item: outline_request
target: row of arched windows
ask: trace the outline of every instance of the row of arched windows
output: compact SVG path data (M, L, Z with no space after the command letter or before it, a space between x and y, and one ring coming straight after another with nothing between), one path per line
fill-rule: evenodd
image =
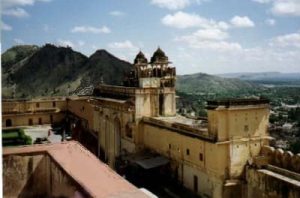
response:
M13 124L12 119L6 119L5 121L5 125L6 127L10 127L14 125ZM28 120L28 124L29 126L33 125L33 118L29 118ZM41 117L39 118L38 119L38 124L41 125L43 124L43 121ZM50 123L53 123L53 117L54 116L50 115Z

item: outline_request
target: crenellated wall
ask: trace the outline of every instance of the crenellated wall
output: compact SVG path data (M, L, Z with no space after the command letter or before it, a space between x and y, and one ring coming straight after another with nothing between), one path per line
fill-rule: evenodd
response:
M300 173L300 153L296 154L291 153L293 152L288 151L284 151L281 149L275 149L274 147L268 146L263 146L261 150L261 155L267 157L267 160L270 165L272 165L285 169L298 173Z

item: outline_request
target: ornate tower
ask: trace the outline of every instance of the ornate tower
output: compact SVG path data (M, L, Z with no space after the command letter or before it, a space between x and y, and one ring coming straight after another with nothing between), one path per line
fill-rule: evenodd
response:
M162 50L159 47L153 54L149 63L147 59L144 54L140 51L135 57L133 67L129 74L124 81L124 85L128 87L136 87L136 93L138 93L135 98L137 112L136 113L137 117L148 116L172 116L176 115L175 87L176 75L176 71L175 67L171 67L168 58Z

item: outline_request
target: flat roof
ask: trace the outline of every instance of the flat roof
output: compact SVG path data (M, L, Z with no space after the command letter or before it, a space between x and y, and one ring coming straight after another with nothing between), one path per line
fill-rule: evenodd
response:
M136 187L127 181L119 175L113 171L110 167L103 163L84 147L76 141L71 141L67 142L52 144L47 144L26 146L14 147L3 147L3 155L26 155L42 153L46 153L50 155L64 170L67 174L75 180L88 193L93 197L132 197L134 198L139 197L143 198L148 196Z
M152 125L165 128L185 135L198 138L209 141L214 142L216 141L216 137L208 132L208 130L207 121L205 120L194 119L185 117L184 116L176 115L177 116L169 117L143 117L143 122Z
M167 122L173 124L177 123L180 124L188 125L188 126L196 128L207 129L206 125L207 121L208 120L200 119L195 119L179 115L175 115L177 116L167 117L169 116L155 117L153 118L155 119Z

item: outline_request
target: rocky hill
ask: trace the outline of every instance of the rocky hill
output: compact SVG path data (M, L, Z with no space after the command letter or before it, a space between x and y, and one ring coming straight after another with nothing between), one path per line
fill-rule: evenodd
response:
M21 57L18 52L25 48L22 46L13 47L2 54L2 60L4 60L2 64L2 94L4 98L10 98L14 96L18 98L58 95L79 94L77 93L85 94L85 90L90 90L103 79L104 83L118 85L122 85L123 74L130 70L131 64L127 62L120 60L104 50L99 50L89 57L86 56L69 48L53 46L55 45L46 44L46 45L40 48L36 48L27 53L23 52ZM13 49L18 49L15 56L11 58L7 61L7 54L15 50Z
M130 63L121 60L111 54L105 50L98 50L89 57L73 50L69 47L58 47L49 43L42 47L26 45L12 47L2 54L2 94L3 98L28 98L40 96L66 95L79 94L89 94L98 83L103 82L107 84L118 85L122 85L124 75L129 71L132 66ZM196 94L218 93L223 94L257 89L259 87L251 83L242 81L237 79L229 79L201 73L196 74L177 76L177 90L180 92Z
M2 65L2 71L6 72L6 71L9 67L9 66L13 65L22 60L30 56L40 49L39 48L39 47L35 45L18 45L20 46L15 46L9 49L3 53L1 57Z

